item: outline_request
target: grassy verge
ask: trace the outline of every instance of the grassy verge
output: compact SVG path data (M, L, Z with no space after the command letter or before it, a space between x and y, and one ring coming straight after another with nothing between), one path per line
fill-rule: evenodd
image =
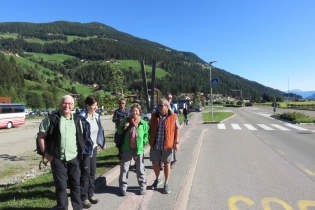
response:
M308 116L303 113L298 113L295 112L291 113L285 113L273 115L273 116L283 119L291 121L295 123L315 123L315 119Z
M235 114L231 112L214 112L213 115L213 119L214 121L219 122ZM211 113L207 112L206 113L202 113L203 118L204 122L207 122L212 121L212 118Z
M178 119L180 124L182 124L184 121L184 115L182 114L180 114ZM189 113L188 120L193 114L194 113Z
M17 184L0 190L0 194L1 200L0 205L0 209L43 209L52 208L56 204L54 192L55 192L52 175L51 173L38 176L23 183ZM118 151L116 147L110 147L106 149L98 152L97 169L97 177L98 177L108 171L119 163L119 160L117 156ZM107 142L113 142L112 137L107 137Z

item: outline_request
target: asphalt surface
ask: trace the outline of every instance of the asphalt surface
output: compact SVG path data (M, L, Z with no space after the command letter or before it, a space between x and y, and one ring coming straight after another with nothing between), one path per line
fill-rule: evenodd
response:
M272 114L273 109L257 108L251 108L231 109L236 115L220 123L227 126L227 130L219 130L218 124L204 124L200 113L194 113L187 126L182 126L180 130L180 150L177 154L177 164L171 171L169 185L171 194L163 194L163 184L156 190L151 189L155 176L149 160L148 147L145 153L145 162L147 178L147 191L145 195L140 195L135 171L131 170L129 174L129 186L127 190L127 196L120 197L118 179L120 168L119 164L96 181L95 196L100 199L99 203L89 208L94 210L107 209L209 209L213 210L230 209L309 209L315 206L314 196L315 180L312 174L315 170L311 161L315 159L312 154L306 153L308 157L304 157L304 151L307 152L303 146L297 147L303 141L307 141L309 138L294 129L270 131L265 127L256 126L265 124L279 124L284 127L285 122L268 117ZM233 128L227 125L246 124L247 121L257 127L255 131ZM310 124L301 126L306 129L310 137L314 137L315 132L314 125ZM294 145L297 149L287 148L288 144L285 140L290 137L296 140ZM162 170L160 178L164 181ZM304 164L304 169L298 166ZM303 149L299 154L298 149Z

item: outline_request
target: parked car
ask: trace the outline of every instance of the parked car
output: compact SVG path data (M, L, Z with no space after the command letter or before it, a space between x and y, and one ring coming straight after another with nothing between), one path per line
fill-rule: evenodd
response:
M42 115L46 115L45 116L49 113L49 110L43 110L41 111Z
M141 113L141 119L148 121L151 119L151 114L147 114Z
M191 106L189 109L190 112L201 112L202 110L202 108L198 106Z
M34 112L30 112L29 115L32 116L42 116L43 115L41 111L32 111Z
M25 115L29 115L32 111L30 109L26 109L25 111Z

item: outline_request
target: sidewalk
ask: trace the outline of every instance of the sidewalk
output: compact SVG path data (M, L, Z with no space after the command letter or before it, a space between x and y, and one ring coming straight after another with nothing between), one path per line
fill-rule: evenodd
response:
M127 195L123 197L119 195L120 191L119 189L118 178L120 171L120 165L118 165L94 181L96 186L95 195L101 201L97 204L92 206L90 209L94 210L113 209L185 209L188 202L189 193L194 174L194 169L197 163L199 151L204 134L209 125L203 124L201 113L194 113L189 122L188 126L181 125L180 130L180 151L176 154L177 160L175 167L171 171L169 183L171 194L163 194L163 185L159 186L157 190L151 190L151 186L155 179L155 175L152 169L152 165L149 159L149 146L146 146L144 162L146 170L147 180L147 191L145 195L139 195L139 186L136 178L136 174L134 170L129 171L129 177ZM164 183L164 171L161 171L160 178ZM163 203L160 202L162 198Z

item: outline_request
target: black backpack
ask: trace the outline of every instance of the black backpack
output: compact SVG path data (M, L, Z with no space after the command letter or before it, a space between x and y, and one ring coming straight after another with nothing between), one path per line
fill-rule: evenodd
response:
M48 114L49 120L50 118L50 123L48 131L48 135L52 134L54 127L57 123L59 120L60 115L59 112L55 114ZM35 139L36 141L36 149L33 151L35 152L39 155L42 156L42 159L39 164L39 169L42 169L41 164L43 163L46 167L48 162L49 161L44 161L44 155L43 151L41 151L39 144L39 138L38 140L39 133L40 132L38 132ZM47 143L46 146L48 146Z

